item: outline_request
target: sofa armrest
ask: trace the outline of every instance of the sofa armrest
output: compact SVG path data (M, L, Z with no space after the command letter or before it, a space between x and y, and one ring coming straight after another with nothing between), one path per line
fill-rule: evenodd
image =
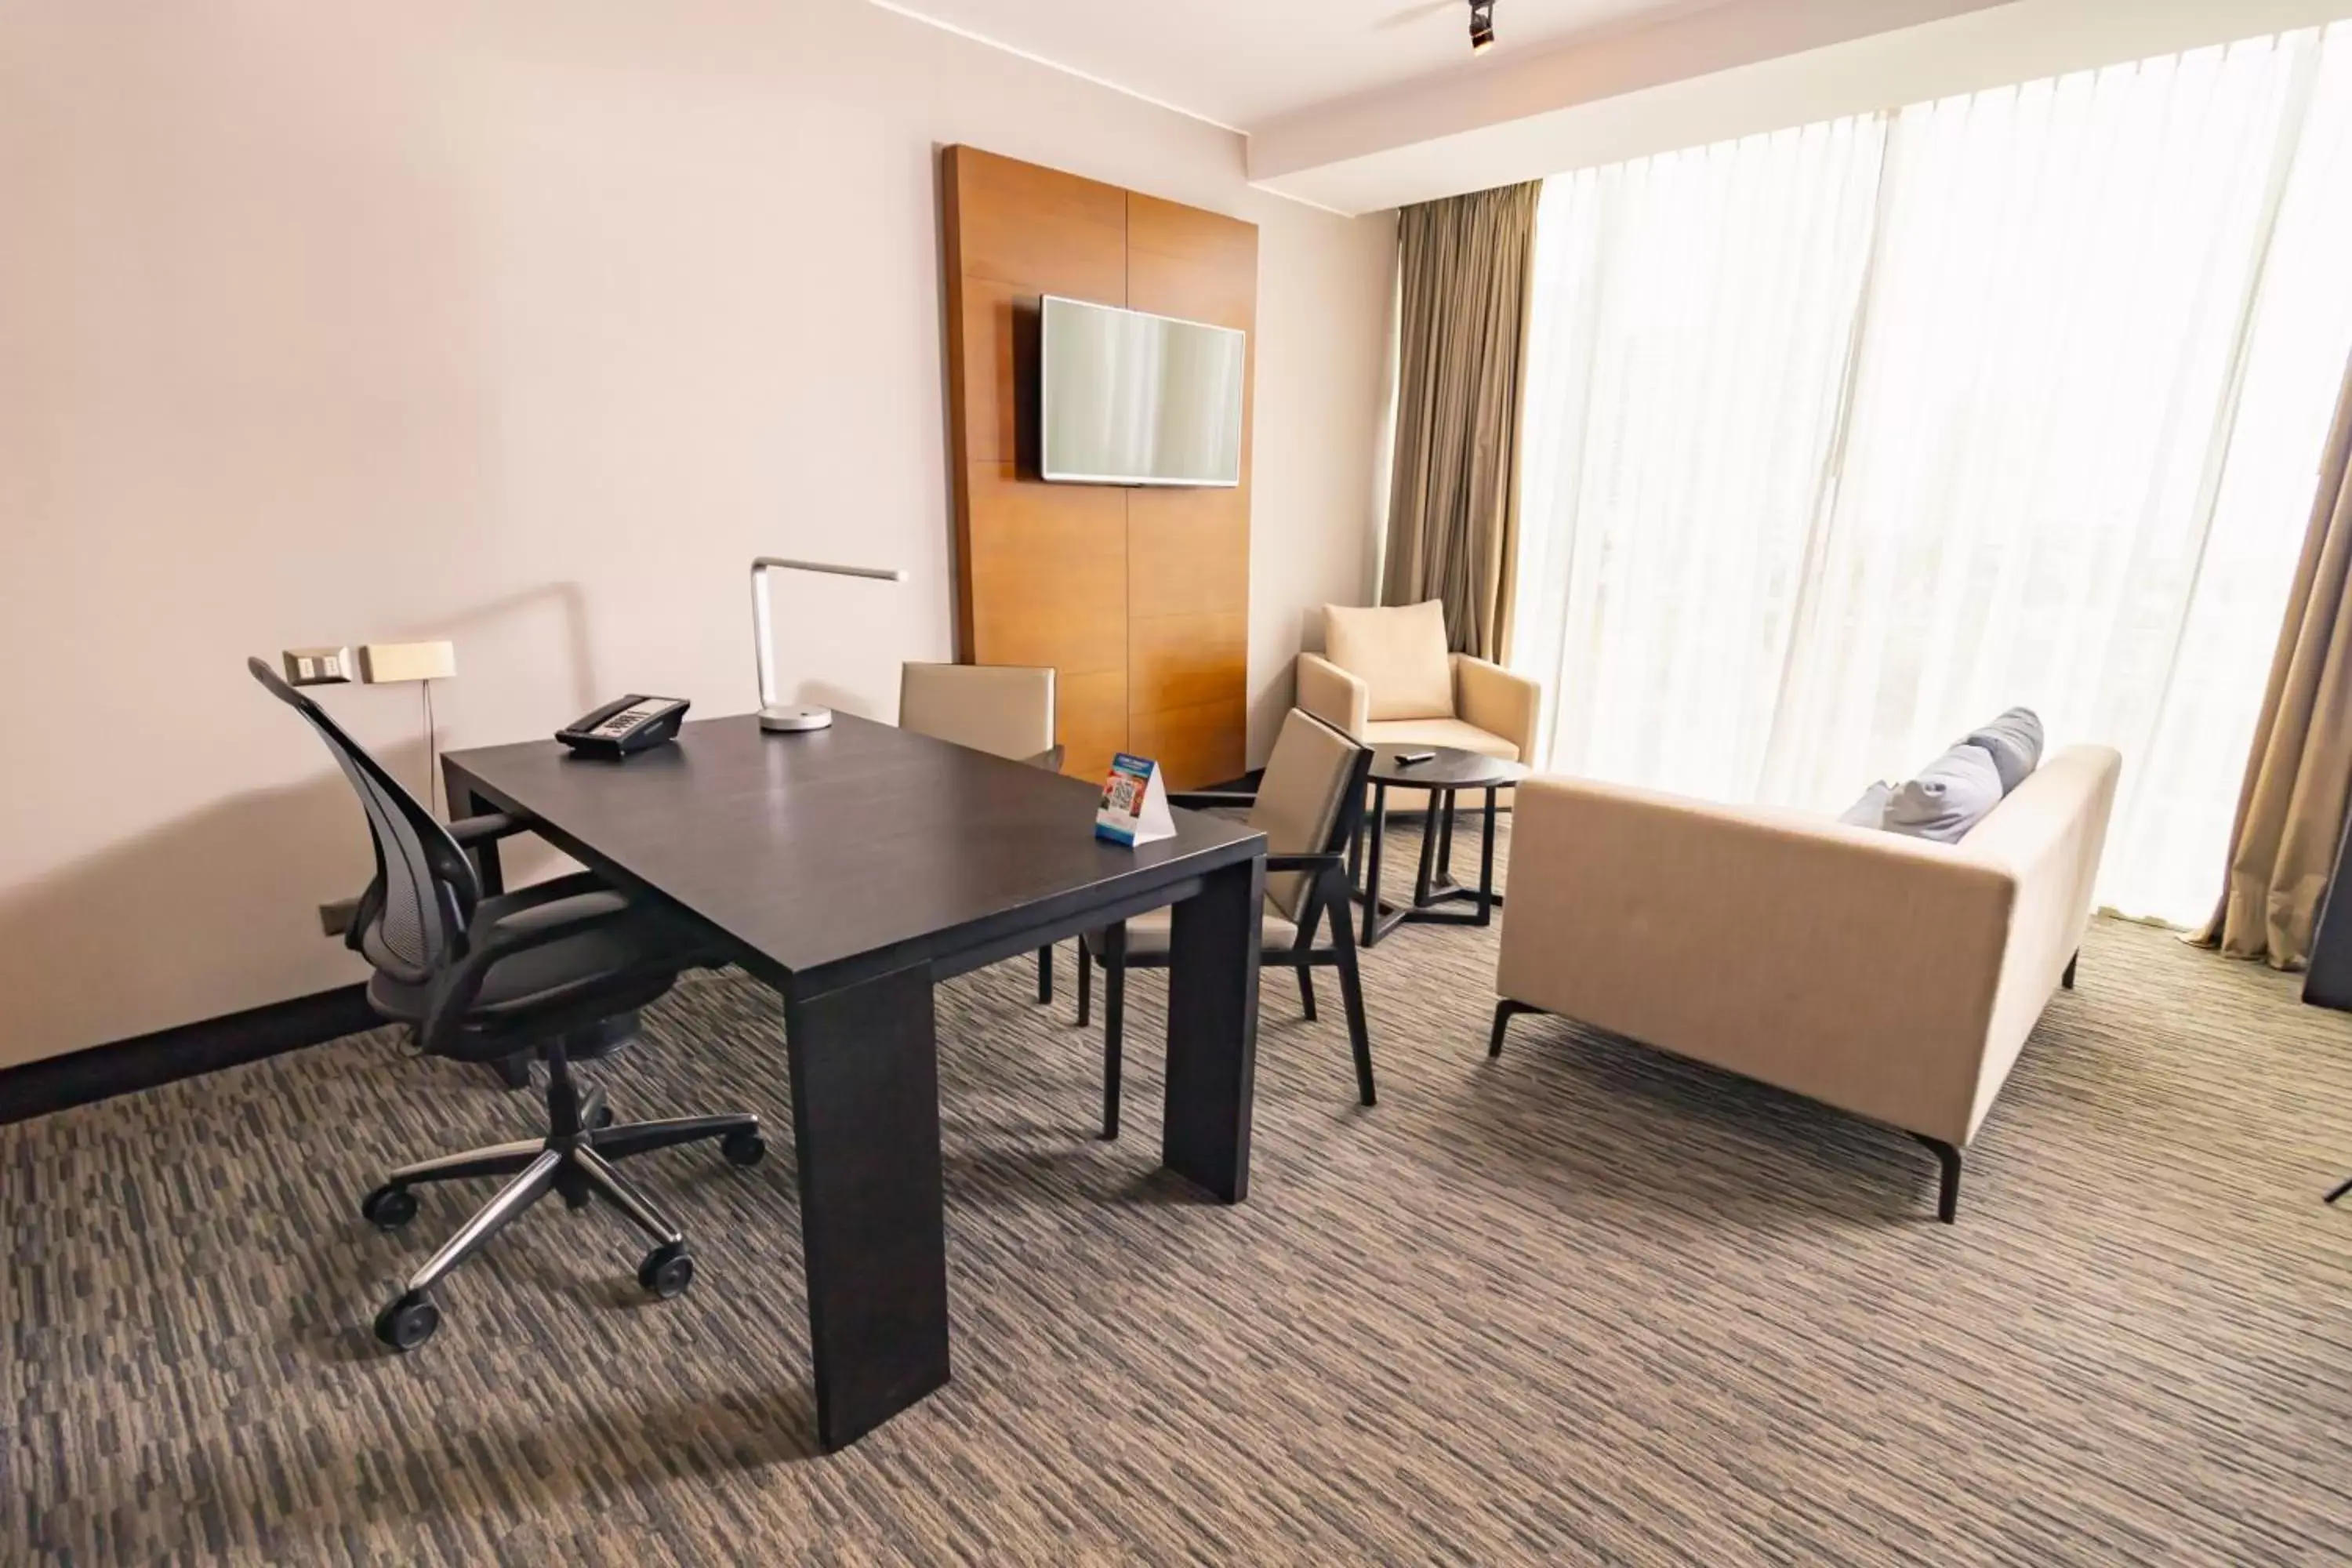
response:
M1519 785L1496 985L1500 994L1954 1144L1967 1142L2017 893L2014 873L1943 846L1791 813L1720 805L1584 781L1545 776Z
M1369 721L1370 690L1367 683L1318 654L1303 652L1297 656L1296 672L1297 707L1355 739L1363 740Z
M2121 767L2120 753L2105 746L2071 746L2053 752L1956 847L1960 858L1996 868L2011 875L2020 889L1991 1021L1987 1058L1978 1086L1971 1124L1980 1122L2082 942L2093 910L2096 878Z
M1455 691L1455 717L1492 734L1511 742L1517 749L1517 760L1527 763L1534 759L1541 701L1541 688L1535 680L1474 656L1455 652L1452 657Z

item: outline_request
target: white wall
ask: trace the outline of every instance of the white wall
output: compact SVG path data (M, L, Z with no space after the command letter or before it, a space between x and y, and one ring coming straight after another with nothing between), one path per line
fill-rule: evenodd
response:
M359 814L316 740L248 680L242 657L312 643L453 637L460 675L435 694L445 746L534 737L622 690L681 693L712 714L752 706L745 563L766 551L905 565L908 585L786 582L778 662L845 709L890 717L899 660L950 657L952 636L935 151L959 141L1236 215L1263 226L1252 629L1253 757L1269 744L1306 608L1369 593L1392 243L1388 219L1344 220L1248 190L1239 138L866 5L715 0L23 0L0 11L0 660L26 687L0 751L0 1066L341 984L362 971L315 926L315 905L357 892L369 866ZM323 701L407 778L424 778L417 687L327 689Z

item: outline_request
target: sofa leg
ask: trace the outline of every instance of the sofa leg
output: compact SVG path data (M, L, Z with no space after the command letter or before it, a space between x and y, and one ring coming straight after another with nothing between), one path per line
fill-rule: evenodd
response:
M1941 1176L1938 1203L1938 1220L1948 1225L1955 1223L1963 1162L1961 1150L1948 1142L1915 1132L1915 1138L1936 1153L1939 1161Z
M2335 1205L2348 1193L2352 1193L2352 1179L2347 1179L2331 1191L2323 1201L2329 1205Z
M1507 998L1504 998L1497 1001L1493 1019L1488 1053L1490 1059L1500 1057L1508 1023L1515 1016L1522 1014L1541 1013L1543 1009Z
M2071 958L2062 976L2062 988L2071 990L2075 987L2077 970L2079 964L2080 953L2079 948Z

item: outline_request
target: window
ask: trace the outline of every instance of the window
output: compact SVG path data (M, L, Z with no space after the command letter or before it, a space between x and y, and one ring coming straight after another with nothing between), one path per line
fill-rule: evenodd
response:
M2128 913L2200 922L2217 892L2241 776L2352 329L2352 27L2171 57L1562 176L1548 183L1539 223L1521 494L1523 542L1513 660L1555 693L1543 761L1562 770L1711 797L1840 810L1874 779L1905 777L1977 722L2018 701L2042 711L2053 742L2104 741L2126 759L2100 896Z

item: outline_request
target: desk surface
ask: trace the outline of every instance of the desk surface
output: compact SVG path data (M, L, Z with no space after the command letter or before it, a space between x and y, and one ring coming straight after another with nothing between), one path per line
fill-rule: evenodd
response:
M553 740L464 751L446 758L451 780L501 808L531 816L541 836L613 875L683 908L737 944L747 965L772 982L853 980L951 953L1103 900L1108 884L1129 895L1163 881L1171 887L1260 853L1263 836L1237 823L1179 810L1177 837L1131 850L1093 837L1097 786L845 714L826 731L767 734L751 715L688 722L676 742L616 762L578 757Z

